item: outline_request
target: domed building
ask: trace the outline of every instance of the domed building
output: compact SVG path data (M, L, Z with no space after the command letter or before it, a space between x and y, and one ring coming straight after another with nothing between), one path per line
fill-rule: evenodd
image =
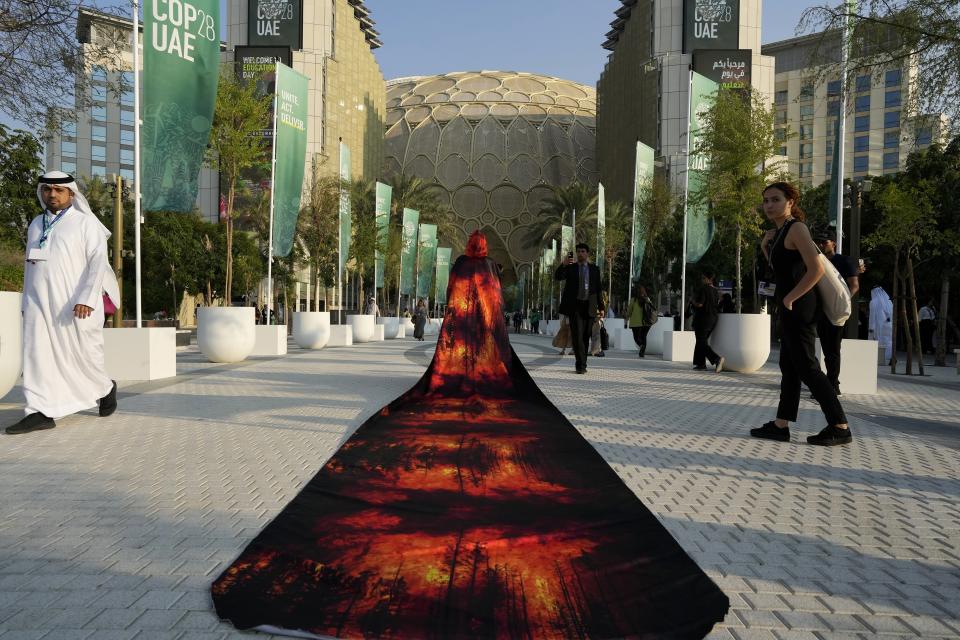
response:
M541 202L551 195L550 186L564 186L575 180L595 186L598 180L595 158L596 111L595 88L553 77L517 72L483 71L395 79L387 82L387 129L384 152L386 176L404 173L437 183L442 204L453 209L462 245L471 231L481 229L487 236L491 256L503 265L505 282L511 283L537 259L540 247L525 247L521 240L540 210Z

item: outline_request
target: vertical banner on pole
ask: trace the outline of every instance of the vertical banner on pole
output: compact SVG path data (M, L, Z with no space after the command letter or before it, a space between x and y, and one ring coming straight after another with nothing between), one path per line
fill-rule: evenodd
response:
M272 195L274 207L273 236L273 252L275 256L283 257L288 255L292 249L303 188L307 138L308 78L282 64L277 64L277 84L279 88L276 97L276 138L274 142L276 161Z
M552 274L549 270L549 248L543 248L541 253L540 264L540 288L539 303L544 309L547 305L547 294L546 292L549 285L548 281L548 277L552 279Z
M176 14L164 0L144 0L144 38L142 126L141 152L143 157L139 187L144 211L160 210L188 212L194 210L199 184L199 171L203 162L214 112L220 64L220 4L218 0L192 0L192 21Z
M377 238L377 246L375 250L375 288L380 288L384 286L384 269L385 265L382 250L386 248L388 241L388 232L389 216L392 197L392 187L376 181L375 190L375 207Z
M418 298L428 298L433 291L433 281L435 270L437 243L437 227L433 224L419 224L419 244L416 294Z
M602 183L598 183L598 190L597 219L597 234L596 243L595 263L602 272L604 268L605 252L605 191Z
M339 266L339 272L342 273L346 263L346 258L349 254L351 234L351 220L350 195L345 184L341 189L339 212L339 241L340 245ZM351 154L348 146L341 142L339 146L339 177L342 183L348 183L351 179Z
M717 83L695 72L692 73L689 128L688 193L696 193L702 189L703 175L707 168L707 158L695 152L700 140L699 132L703 124L702 119L710 107L708 98L718 90ZM686 260L689 264L698 262L709 248L715 232L713 220L705 203L687 206L687 243Z
M401 293L410 296L415 295L416 286L415 277L415 265L417 253L417 236L419 221L419 211L405 208L403 211L402 224L401 279Z
M561 254L564 258L573 251L574 245L574 227L566 225L561 225Z
M452 249L440 247L437 251L436 257L435 300L437 304L446 304L447 300L447 290L451 263Z
M646 246L646 225L641 210L649 196L652 187L654 164L654 149L638 141L636 146L635 159L635 174L634 193L632 213L632 225L630 279L631 284L640 274Z

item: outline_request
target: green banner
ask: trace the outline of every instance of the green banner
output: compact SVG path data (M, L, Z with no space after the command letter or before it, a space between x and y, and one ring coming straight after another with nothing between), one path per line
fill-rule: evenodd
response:
M405 208L403 211L402 224L401 277L400 289L402 294L411 296L415 295L416 285L414 278L417 249L417 235L419 220L419 211Z
M383 252L386 248L388 243L388 235L389 217L392 198L392 187L376 181L375 188L375 210L377 234L377 245L375 249L375 288L380 288L384 286L384 269L385 265Z
M273 230L273 254L279 257L287 256L292 249L303 189L307 136L308 78L285 65L277 63L275 103L275 156L273 200L274 207Z
M143 88L141 147L142 161L140 181L143 210L191 212L195 207L198 188L198 174L203 163L214 113L220 61L220 4L218 0L194 0L170 4L163 0L146 0L144 5Z
M598 267L602 272L604 267L605 253L605 190L602 183L598 183L597 223L597 230L595 262Z
M346 263L346 259L349 254L351 235L351 217L350 196L347 183L351 180L351 159L349 147L341 142L339 146L339 177L342 183L341 190L339 212L339 242L340 246L339 257L339 272L342 273Z
M689 128L688 133L690 155L688 159L688 194L698 192L702 189L703 175L707 168L707 158L693 152L699 141L699 131L702 125L702 119L710 107L709 98L719 90L717 83L697 73L692 73ZM689 264L698 262L709 248L715 233L714 222L705 202L687 206L687 240L686 260Z
M447 301L447 292L449 276L451 266L452 248L439 247L436 256L435 301L439 304L445 304Z
M437 226L432 224L420 224L419 233L419 244L417 278L417 298L428 298L433 290L433 279L435 271L437 244Z
M564 258L574 250L574 230L572 226L565 225L561 225L561 254Z
M652 187L654 164L654 149L638 141L636 144L634 196L632 215L632 225L630 279L632 281L639 276L641 269L646 246L646 223L645 214L642 210L649 198Z

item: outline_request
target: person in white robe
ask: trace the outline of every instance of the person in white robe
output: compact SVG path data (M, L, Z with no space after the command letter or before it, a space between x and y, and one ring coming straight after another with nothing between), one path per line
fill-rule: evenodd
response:
M892 319L894 310L892 301L883 288L878 285L871 290L871 299L869 307L869 338L878 341L878 346L884 354L884 361L889 362L893 355Z
M23 388L26 402L24 419L5 430L9 435L56 427L55 419L99 406L100 416L108 416L116 410L116 385L106 373L103 348L104 294L120 307L119 286L107 259L107 240L111 234L93 213L73 178L66 173L55 171L42 175L38 182L38 198L45 211L31 221L27 234L27 250L22 301L23 329Z

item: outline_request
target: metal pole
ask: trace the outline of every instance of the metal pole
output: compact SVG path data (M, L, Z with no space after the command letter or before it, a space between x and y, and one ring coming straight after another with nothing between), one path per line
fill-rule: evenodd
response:
M134 120L134 212L135 216L134 231L135 273L135 298L136 328L142 328L141 253L141 200L140 196L141 188L140 145L140 93L139 18L139 0L133 0L132 10L133 24L133 48L134 108L135 115Z
M402 245L401 248L401 253L399 261L398 276L397 302L396 313L398 320L399 320L401 316L401 311L400 307L401 303L402 291L401 285L402 281ZM401 241L401 245L403 244Z
M113 328L122 328L122 292L123 288L122 269L123 223L122 193L123 189L123 176L117 175L115 181L115 201L113 233L113 266L115 274L117 278L121 300L117 301L117 309L113 317Z
M685 331L685 297L687 253L687 228L689 185L690 157L690 123L692 116L692 87L693 71L689 69L688 94L688 121L686 145L686 168L684 180L683 234L682 249L682 276L681 280L680 331Z
M271 147L271 187L269 218L268 245L268 272L266 314L266 325L271 325L272 297L273 292L272 285L273 234L275 206L276 162L276 148L278 103L280 92L279 75L279 62L275 62L275 83Z
M847 93L847 66L849 54L849 16L844 22L841 51L841 74L840 89L837 139L834 144L838 145L837 154L837 172L838 180L835 206L836 210L836 253L842 253L843 245L843 208L845 144L845 132ZM845 2L845 7L849 8L850 4Z
M862 188L861 184L854 182L851 186L850 246L849 261L859 282L860 232L860 225L862 201ZM846 334L848 338L854 339L858 338L859 310L859 292L852 297L851 316L846 326Z

